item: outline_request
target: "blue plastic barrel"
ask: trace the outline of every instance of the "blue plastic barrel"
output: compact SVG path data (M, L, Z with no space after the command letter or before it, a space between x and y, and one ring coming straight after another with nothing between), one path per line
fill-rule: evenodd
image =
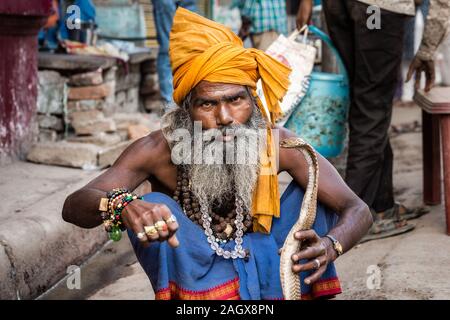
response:
M342 151L344 147L346 137L347 117L349 105L349 90L348 79L343 62L328 36L320 30L313 26L309 26L309 30L328 45L336 56L340 70L340 74L335 74L320 72L312 72L310 86L306 95L300 103L294 110L286 122L284 126L295 133L313 146L322 156L330 158L338 156Z

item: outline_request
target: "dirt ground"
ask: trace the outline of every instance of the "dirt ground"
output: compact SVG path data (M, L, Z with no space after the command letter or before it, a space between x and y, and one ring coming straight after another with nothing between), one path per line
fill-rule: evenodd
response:
M418 219L412 221L416 226L414 230L405 234L389 238L368 242L357 246L335 262L344 292L336 299L450 299L450 237L445 234L445 221L443 205L431 207L430 212ZM153 299L154 295L149 282L136 260L128 240L124 239L119 244L109 243L82 267L83 290L67 290L64 280L51 291L46 294L42 299L66 299L70 298L87 299ZM396 200L410 206L422 205L422 157L420 123L420 111L416 106L394 108L393 123L395 127L391 140L395 155L394 178ZM288 179L284 176L283 180L286 184Z

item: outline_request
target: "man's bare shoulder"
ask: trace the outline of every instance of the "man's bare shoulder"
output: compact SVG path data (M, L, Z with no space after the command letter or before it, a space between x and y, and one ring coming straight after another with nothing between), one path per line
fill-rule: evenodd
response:
M170 149L166 139L163 134L162 130L157 130L135 141L136 147L148 152L149 151L155 152L159 154L169 153Z
M279 172L290 169L294 166L301 165L297 162L292 160L296 158L297 154L296 149L291 149L279 147L278 149L279 155ZM283 127L275 126L276 127L272 130L276 130L278 137L279 142L289 138L298 137L295 133Z
M123 153L115 164L119 164L126 161L128 166L132 166L138 169L144 170L150 174L162 166L170 163L170 148L161 130L157 130L141 138L132 143Z
M291 131L283 127L278 126L274 126L276 127L272 130L276 130L278 137L279 142L289 138L297 137L297 135ZM281 150L280 151L281 153Z

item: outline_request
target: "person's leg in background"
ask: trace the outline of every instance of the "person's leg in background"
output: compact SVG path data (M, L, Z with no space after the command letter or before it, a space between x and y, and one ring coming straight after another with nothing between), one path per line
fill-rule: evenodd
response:
M355 69L354 64L354 39L353 22L350 16L346 0L322 0L322 7L329 34L332 41L344 63L349 78L350 86L350 97L352 101L353 82Z
M179 1L169 0L152 0L154 18L158 44L159 44L159 49L157 59L157 71L159 80L161 96L162 97L165 111L167 111L167 107L173 102L173 80L171 67L168 53L169 47L169 38L175 12L178 6L180 6L192 11L196 12L196 0L183 0Z
M393 155L388 136L392 110L392 103L395 91L402 54L404 16L383 11L381 18L383 30L368 30L367 25L367 6L356 1L336 0L323 0L322 4L330 36L344 61L350 80L350 94L351 104L349 112L349 146L347 162L346 181L353 191L365 201L377 217L376 212L394 208L392 173L393 165ZM388 234L392 235L410 230L411 226L405 225L404 220L401 224L392 219L384 221L378 219L370 233L378 234L374 238Z
M155 25L159 47L157 59L157 71L159 80L161 96L163 100L164 108L173 101L172 94L173 96L173 83L172 72L168 53L169 45L169 37L173 19L176 8L175 2L172 0L152 0Z
M366 25L367 17L366 10L367 6L354 1L332 0L325 0L323 6L329 30L332 39L345 62L350 79L351 97L351 106L349 112L349 152L347 162L346 181L353 190L371 207L378 211L384 210L393 206L392 179L392 153L387 135L392 111L392 100L394 93L396 80L398 76L397 72L402 54L403 22L402 15L397 15L400 28L393 31L394 35L389 37L389 31L379 30L369 30ZM385 13L381 18L383 28L392 27L389 23ZM389 43L383 43L384 33L388 33L385 37L390 38ZM383 200L377 199L377 194L381 191ZM353 50L350 55L347 50ZM348 45L349 40L353 45Z
M354 1L348 2L355 28L355 77L353 87L353 100L349 115L349 150L347 164L346 180L349 186L372 208L378 213L394 207L392 174L393 164L393 156L388 135L388 131L391 121L392 105L402 57L404 29L406 16L381 10L381 29L375 29L371 30L367 28L367 5Z
M178 1L177 2L177 6L179 6L191 11L196 12L197 12L197 1L195 0L180 0Z

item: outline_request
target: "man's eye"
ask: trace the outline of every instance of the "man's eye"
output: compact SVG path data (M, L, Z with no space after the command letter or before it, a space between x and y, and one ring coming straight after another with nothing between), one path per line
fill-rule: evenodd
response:
M201 104L201 107L208 108L212 106L213 105L209 102L205 102Z
M240 102L241 98L242 97L235 97L231 99L231 102L236 103L236 102Z

